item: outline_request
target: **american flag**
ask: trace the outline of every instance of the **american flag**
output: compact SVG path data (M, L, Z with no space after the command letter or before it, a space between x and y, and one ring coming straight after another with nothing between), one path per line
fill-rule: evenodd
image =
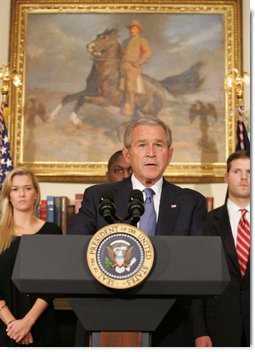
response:
M237 122L237 138L236 151L241 150L245 150L250 151L250 143L246 128L243 119L243 115L244 111L242 106L238 107L238 112L239 118Z
M12 160L10 152L10 146L8 137L7 130L4 119L3 114L4 105L1 104L0 111L0 190L1 192L2 184L3 182L7 173L12 170Z

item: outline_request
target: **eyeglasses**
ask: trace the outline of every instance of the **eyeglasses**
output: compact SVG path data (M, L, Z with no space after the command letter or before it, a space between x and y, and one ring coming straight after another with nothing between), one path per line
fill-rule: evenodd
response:
M117 167L113 169L112 172L119 175L121 174L125 174L126 173L130 175L132 174L132 168L128 167L130 168L125 168Z

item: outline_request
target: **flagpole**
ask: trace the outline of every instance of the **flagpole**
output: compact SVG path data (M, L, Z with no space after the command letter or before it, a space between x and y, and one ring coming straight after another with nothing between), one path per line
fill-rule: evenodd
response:
M0 81L2 81L1 90L2 99L1 104L2 108L2 112L5 122L6 126L8 126L9 110L9 99L11 84L12 84L16 87L20 87L21 85L21 77L18 72L14 70L10 73L9 65L5 64L4 64L0 66Z
M244 71L242 76L236 67L230 73L225 76L224 87L226 92L230 93L232 97L234 104L234 132L235 144L237 147L239 136L237 131L241 131L245 128L244 123L244 89L245 85L250 86L250 74ZM244 144L240 149L245 149Z

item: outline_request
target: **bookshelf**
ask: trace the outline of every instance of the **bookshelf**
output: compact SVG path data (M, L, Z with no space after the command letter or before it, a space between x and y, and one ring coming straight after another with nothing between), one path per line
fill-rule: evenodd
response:
M42 199L46 199L48 195L60 196L64 195L68 197L70 201L70 204L74 204L75 200L75 193L82 193L83 195L85 189L94 184L80 184L60 183L40 182L41 196ZM224 204L227 188L226 184L222 183L216 183L212 184L176 184L183 188L188 188L196 190L202 194L206 197L214 197L214 208L218 207Z
M74 196L74 205L67 196L63 195L61 196L47 195L45 199L41 199L40 205L38 211L38 215L42 220L55 223L62 228L63 234L66 235L68 227L72 220L75 213L78 213L83 197L83 193L75 193Z

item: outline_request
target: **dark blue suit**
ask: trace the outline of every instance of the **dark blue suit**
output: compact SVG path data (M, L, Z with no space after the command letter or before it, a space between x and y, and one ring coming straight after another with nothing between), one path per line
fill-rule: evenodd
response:
M164 180L162 188L158 220L156 230L156 235L204 235L203 231L202 224L206 216L206 207L204 197L198 192L188 189L184 189L169 183ZM129 195L132 190L132 186L130 178L123 181L111 184L104 184L92 186L85 190L83 202L81 207L79 213L75 215L73 222L70 227L69 233L74 234L78 234L93 235L99 229L108 224L98 212L99 199L101 195L110 190L112 193L117 210L116 213L120 218L126 217L128 213L128 199Z
M189 189L183 189L164 180L162 188L158 218L155 235L204 235L204 223L207 213L205 199L200 193ZM125 218L128 213L128 200L132 187L131 178L116 183L92 186L86 189L83 202L81 207L79 213L75 215L73 222L69 230L70 234L79 234L92 235L98 230L107 224L98 211L99 200L101 195L111 190L117 210L116 215L121 218ZM152 342L153 346L192 346L193 341L192 328L189 318L190 308L190 302L178 300L173 306L169 313L160 325L156 333L154 333ZM187 333L187 324L189 325Z
M195 337L204 336L210 336L215 347L236 347L250 344L250 259L249 259L246 273L242 280L237 257L237 256L228 213L227 206L223 205L209 213L206 229L206 234L209 235L221 236L231 280L230 283L221 296L211 298L205 301L199 300L194 302L194 325Z

